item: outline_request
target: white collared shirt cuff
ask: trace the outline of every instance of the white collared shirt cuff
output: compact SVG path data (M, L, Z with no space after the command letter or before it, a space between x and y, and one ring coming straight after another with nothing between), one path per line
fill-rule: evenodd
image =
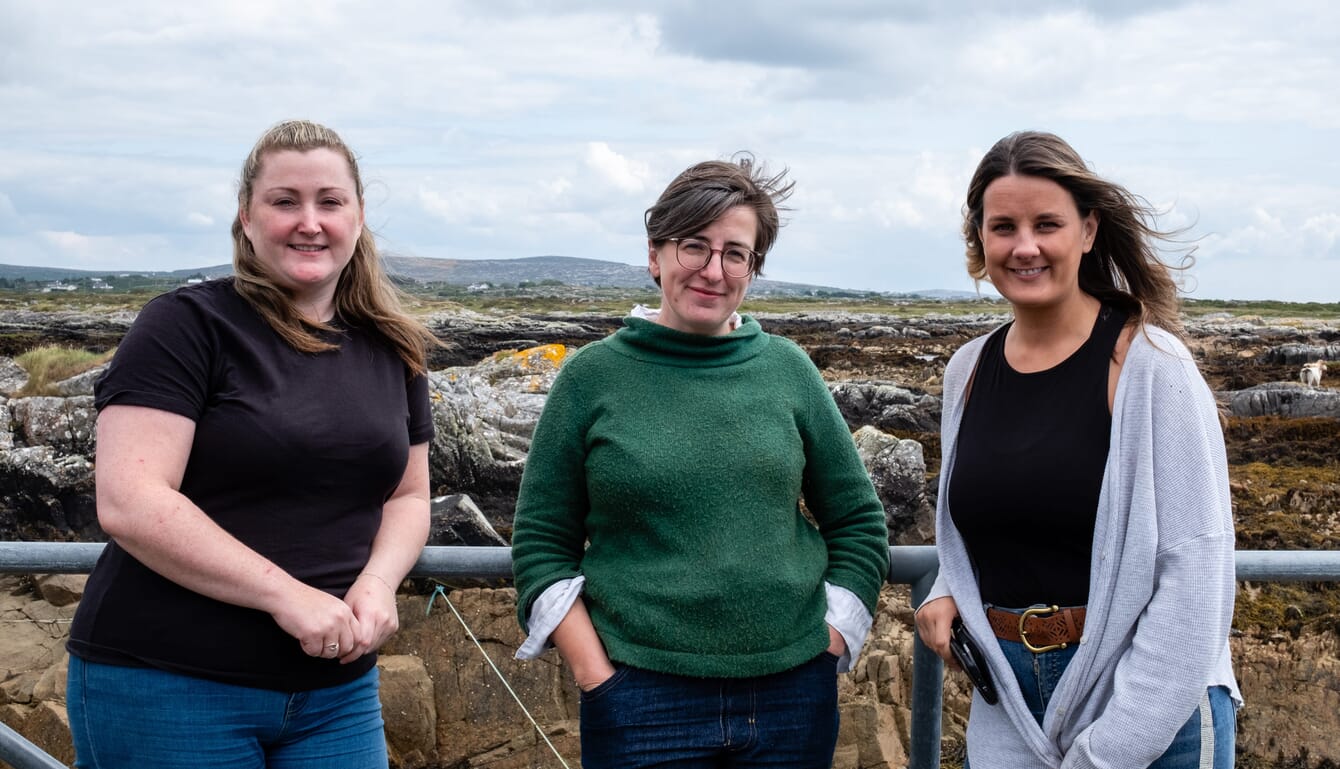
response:
M558 581L546 588L536 599L532 605L527 624L529 633L525 640L518 648L515 654L515 659L535 659L550 647L549 637L565 617L582 592L585 579L584 575L573 578Z
M843 638L846 645L846 651L840 656L837 666L837 672L849 672L855 659L859 656L872 626L873 618L861 600L851 591L845 588L825 582L827 609L825 616L826 623L836 629Z

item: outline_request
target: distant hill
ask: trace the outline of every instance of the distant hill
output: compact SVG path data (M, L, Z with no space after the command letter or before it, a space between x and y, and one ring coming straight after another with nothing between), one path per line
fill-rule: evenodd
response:
M462 286L485 284L496 286L526 282L556 281L569 286L656 290L645 266L585 258L551 255L509 259L445 259L389 255L384 257L389 271L394 275L426 283L444 283ZM165 271L101 271L0 264L0 279L34 282L65 281L114 275L142 275L147 277L185 280L196 275L211 279L233 273L230 264ZM876 292L762 279L758 279L751 289L751 294L792 296L828 294L861 296ZM973 299L977 296L969 292L938 290L939 289L886 295L944 300Z

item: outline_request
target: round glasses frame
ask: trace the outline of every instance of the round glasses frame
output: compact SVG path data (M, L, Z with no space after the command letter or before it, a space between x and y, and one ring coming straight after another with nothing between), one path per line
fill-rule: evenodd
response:
M713 254L720 253L723 273L729 277L742 278L751 276L760 254L750 249L736 245L729 245L720 249L711 248L710 243L700 238L666 238L676 244L676 259L683 268L694 272L704 270L710 263Z

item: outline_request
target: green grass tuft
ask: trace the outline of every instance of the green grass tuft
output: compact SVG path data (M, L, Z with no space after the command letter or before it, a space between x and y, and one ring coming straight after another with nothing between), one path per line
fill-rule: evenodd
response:
M30 350L15 358L15 362L29 374L28 381L14 396L21 397L56 395L55 384L103 364L111 358L113 352L99 353L57 345L44 345Z

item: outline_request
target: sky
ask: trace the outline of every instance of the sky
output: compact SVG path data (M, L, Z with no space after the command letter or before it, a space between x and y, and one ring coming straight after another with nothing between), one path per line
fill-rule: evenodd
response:
M1187 297L1335 302L1340 284L1340 5L1327 0L1183 2L1052 0L747 0L406 2L159 0L76 3L0 0L0 263L114 271L192 268L229 262L240 162L266 127L288 118L309 118L336 129L359 156L367 190L366 216L386 254L459 259L562 255L646 264L643 213L678 171L743 150L797 182L783 230L764 267L767 278L865 290L975 289L964 269L960 229L966 184L983 153L1000 137L1020 129L1049 130L1068 140L1096 171L1150 201L1165 228L1183 228L1195 262L1179 274Z

